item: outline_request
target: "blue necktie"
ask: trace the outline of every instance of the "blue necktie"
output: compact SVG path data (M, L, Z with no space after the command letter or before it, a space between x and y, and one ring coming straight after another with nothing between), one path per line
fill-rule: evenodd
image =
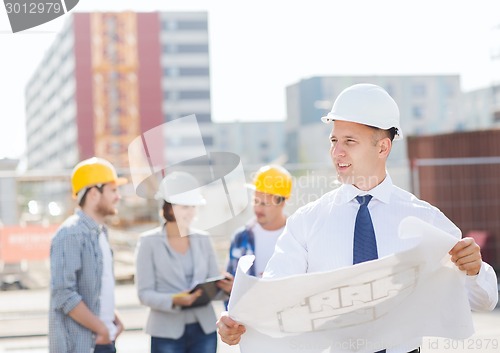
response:
M355 224L353 252L353 264L355 264L376 259L378 258L377 247L374 229L369 211L367 207L372 197L371 195L365 195L363 196L357 196L356 199L360 205L356 218Z
M357 196L356 199L360 205L356 218L354 234L353 257L353 264L355 264L376 259L378 258L377 245L373 225L369 211L367 207L372 197L371 195L365 195L363 196ZM387 350L382 350L375 353L385 353Z

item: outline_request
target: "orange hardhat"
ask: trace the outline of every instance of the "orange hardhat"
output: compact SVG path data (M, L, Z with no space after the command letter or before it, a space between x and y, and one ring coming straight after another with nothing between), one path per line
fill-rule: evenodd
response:
M286 169L278 165L267 165L260 168L254 178L252 184L247 184L248 187L256 191L279 196L286 198L290 197L292 189L292 176Z
M127 179L125 178L118 177L115 169L110 162L102 158L92 157L92 158L82 161L75 166L72 172L71 178L72 192L73 197L76 198L78 193L85 188L98 185L114 182L118 185L122 185L127 183Z

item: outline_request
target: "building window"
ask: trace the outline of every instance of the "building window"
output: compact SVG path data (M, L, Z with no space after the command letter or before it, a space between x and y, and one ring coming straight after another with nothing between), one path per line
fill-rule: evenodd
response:
M211 114L209 113L194 113L198 122L211 122ZM184 112L183 114L182 112L178 114L182 117L188 116L193 114L193 112L188 113Z
M188 21L190 20L165 20L162 24L162 28L167 31L198 31L202 30L205 31L209 28L206 20L197 20L199 21L194 20Z
M458 122L455 127L455 131L465 131L466 126L464 122Z
M180 91L179 94L179 99L187 100L192 99L209 99L210 97L210 91Z
M178 49L178 46L175 44L165 44L164 46L163 44L162 51L165 53L176 53Z
M208 53L209 49L208 48L208 44L164 44L162 47L162 52L165 53Z
M177 26L177 30L181 31L182 30L207 30L208 26L207 21L203 20L201 21L178 21Z
M496 110L495 112L494 110L493 117L495 123L500 122L500 110Z
M419 106L417 105L412 107L412 112L413 118L415 118L417 120L421 120L424 116L424 110L422 106Z
M162 28L167 31L175 31L177 28L177 22L174 20L167 20L169 21L164 21L162 24Z
M412 86L412 95L415 97L425 97L426 95L426 86L422 84L416 84Z
M177 50L180 53L208 53L208 44L179 44Z
M163 92L163 99L169 101L167 100L173 101L177 100L179 96L179 92L175 91L167 90Z
M208 76L209 74L209 68L207 67L186 67L184 68L179 68L179 76Z
M179 68L175 67L168 67L163 69L163 74L164 76L173 77L179 76Z
M163 75L168 77L187 76L209 76L209 68L207 67L168 67L163 69Z

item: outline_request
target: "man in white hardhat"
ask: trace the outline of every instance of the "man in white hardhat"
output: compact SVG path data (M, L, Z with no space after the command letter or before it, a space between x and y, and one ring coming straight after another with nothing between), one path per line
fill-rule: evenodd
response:
M356 84L342 91L335 101L331 112L321 121L334 124L330 136L330 154L342 186L324 195L318 200L303 207L288 219L285 231L278 241L276 249L265 270L263 278L280 278L291 275L332 270L383 257L406 249L404 241L399 238L397 232L400 221L409 216L417 217L456 237L457 243L449 252L451 259L460 270L466 273L465 288L472 310L488 311L494 308L498 300L496 275L491 266L482 261L479 247L472 238L461 239L461 231L435 207L411 194L393 185L391 179L386 170L386 162L392 147L393 140L399 140L403 137L399 120L399 110L394 100L383 88L372 84ZM223 313L218 322L219 333L223 341L231 345L239 342L246 328ZM399 345L386 342L386 349L378 352L396 353L418 352L422 337L415 337Z

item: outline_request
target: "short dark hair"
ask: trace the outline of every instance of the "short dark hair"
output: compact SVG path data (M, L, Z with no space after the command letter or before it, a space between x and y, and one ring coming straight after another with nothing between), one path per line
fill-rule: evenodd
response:
M399 130L395 127L391 127L391 128L387 130L389 132L391 141L393 141L398 131Z
M83 195L78 203L79 206L82 207L84 206L86 199L87 195L90 190L91 189L95 187L102 195L103 191L104 184L100 185L96 185L86 188L84 195Z
M170 203L166 201L164 201L162 209L164 219L168 222L176 222L176 220L173 209L173 205Z
M375 144L379 139L381 134L385 135L385 137L389 138L391 141L391 143L394 139L397 133L398 129L394 127L392 127L389 129L383 129L376 127L368 125L367 126L371 128L375 131L376 134L374 142Z
M276 204L278 205L285 201L287 199L284 197L279 195L275 195L276 199L277 199L277 203Z

